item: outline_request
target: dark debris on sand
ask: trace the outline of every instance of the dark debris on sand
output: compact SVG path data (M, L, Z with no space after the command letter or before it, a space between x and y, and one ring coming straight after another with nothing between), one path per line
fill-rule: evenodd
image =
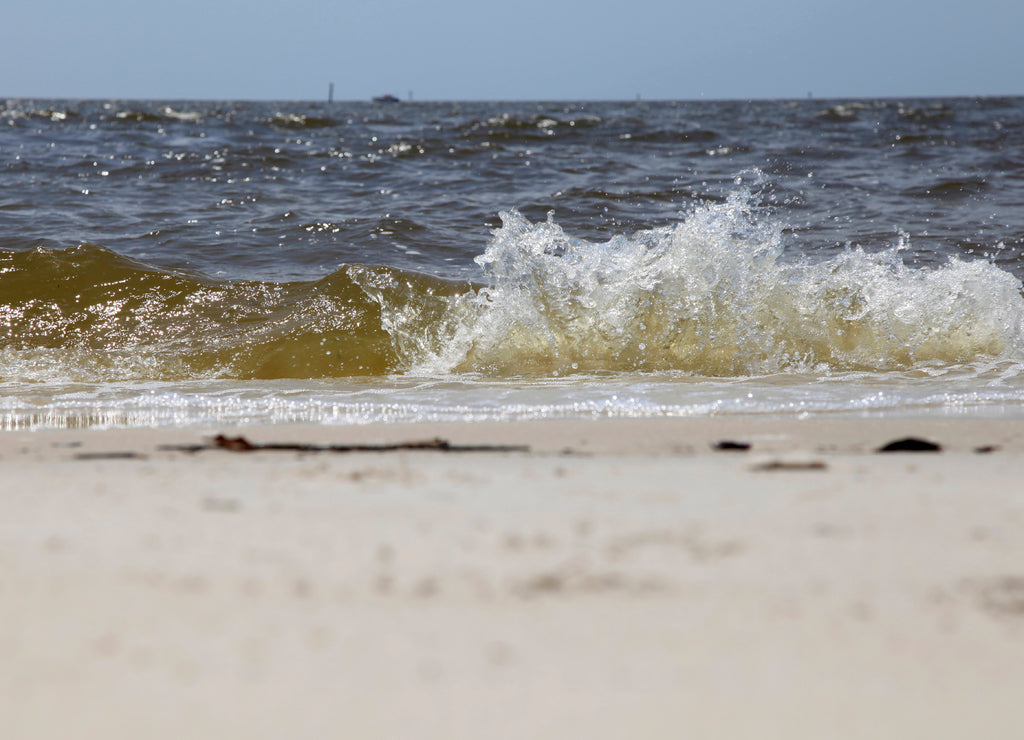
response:
M324 445L305 443L255 443L242 436L230 437L220 434L203 444L166 446L162 449L194 453L207 450L221 449L236 452L269 451L287 451L309 453L344 453L367 452L432 451L451 453L486 452L528 452L530 448L525 445L470 445L454 444L447 440L438 438L405 442L376 444L334 444Z
M895 440L875 450L880 453L897 452L940 452L942 448L939 444L919 438L911 437Z

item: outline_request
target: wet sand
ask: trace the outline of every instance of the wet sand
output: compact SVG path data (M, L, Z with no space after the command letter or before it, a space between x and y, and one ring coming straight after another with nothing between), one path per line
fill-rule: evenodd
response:
M1004 420L712 419L684 420L108 431L11 432L0 435L0 704L5 738L880 738L1024 737L1024 423ZM909 437L937 442L940 452L877 453L884 443Z

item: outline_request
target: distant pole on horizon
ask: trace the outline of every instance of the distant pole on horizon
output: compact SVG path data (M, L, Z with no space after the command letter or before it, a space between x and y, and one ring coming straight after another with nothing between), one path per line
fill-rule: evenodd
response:
M331 104L333 103L334 91L334 84L332 81L329 85L328 103Z

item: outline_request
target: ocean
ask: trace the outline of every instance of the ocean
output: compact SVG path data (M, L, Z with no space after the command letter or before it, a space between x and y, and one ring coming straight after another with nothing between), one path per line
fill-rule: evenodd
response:
M379 422L745 415L967 416L1024 417L1024 97L879 100L540 102L308 102L7 100L0 102L0 429L147 427L298 423L357 424Z

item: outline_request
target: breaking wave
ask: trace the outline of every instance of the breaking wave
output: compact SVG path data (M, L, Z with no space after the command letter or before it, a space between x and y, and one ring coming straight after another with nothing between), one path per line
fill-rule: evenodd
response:
M551 219L534 225L515 210L501 215L503 224L478 260L488 279L486 286L451 298L443 312L424 320L417 306L400 303L377 291L383 319L405 366L415 372L473 372L497 374L644 371L674 370L703 376L741 376L783 372L874 371L906 369L922 363L965 363L984 358L1019 358L1024 327L1024 304L1018 279L987 262L952 259L940 268L909 268L901 261L902 241L874 255L854 247L827 261L785 260L779 226L756 218L745 193L736 193L723 203L703 205L676 225L594 243L570 237Z
M739 190L722 202L700 205L674 225L592 243L566 234L553 218L534 224L515 210L507 212L478 263L483 273L479 285L470 285L383 266L345 265L321 280L301 282L221 281L206 276L168 271L120 256L100 246L0 253L0 381L114 382L129 380L320 378L351 376L469 374L497 377L676 371L697 376L738 377L776 373L870 372L1021 358L1024 312L1020 280L988 262L951 259L940 267L907 267L902 260L903 240L875 254L853 247L830 259L795 258L784 251L781 226L754 208L749 195Z

